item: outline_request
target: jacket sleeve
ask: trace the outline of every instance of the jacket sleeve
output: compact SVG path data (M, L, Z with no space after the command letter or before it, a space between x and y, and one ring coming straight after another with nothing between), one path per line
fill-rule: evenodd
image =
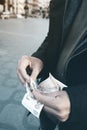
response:
M72 85L66 88L64 88L65 92L66 90L68 94L70 99L71 105L71 111L68 121L79 122L87 122L87 100L86 102L87 98L87 59L86 61L87 57L87 48L85 48L83 52L78 56L78 55L73 59L68 67L69 74L68 75L68 79L69 81L72 80L73 83L74 81L73 85L72 83L68 85ZM71 79L70 78L71 76Z
M31 55L37 58L38 58L43 61L44 65L45 66L47 62L47 55L49 57L47 53L49 46L49 45L53 45L53 42L51 42L52 40L51 39L53 36L53 28L54 28L53 19L52 17L54 17L54 13L53 15L54 10L52 8L53 5L51 4L53 0L51 0L49 4L49 9L50 7L49 12L49 22L48 33L46 37L40 46L36 51L37 52L35 52ZM55 30L56 29L54 29L54 30Z
M87 84L85 84L81 85L72 87L69 87L65 89L67 92L69 96L71 104L71 110L70 115L68 121L71 122L78 122L82 123L83 122L87 122L87 100L86 102L87 96Z
M49 70L52 70L58 59L59 54L61 47L60 49L61 43L62 33L63 17L64 13L64 9L65 1L63 4L61 1L55 0L51 0L49 6L49 25L48 34L47 36L40 47L39 48L32 56L34 56L42 60L43 62Z
M36 57L42 60L44 64L46 60L46 54L48 43L49 36L47 36L41 45L37 50L37 51L32 54L32 56Z

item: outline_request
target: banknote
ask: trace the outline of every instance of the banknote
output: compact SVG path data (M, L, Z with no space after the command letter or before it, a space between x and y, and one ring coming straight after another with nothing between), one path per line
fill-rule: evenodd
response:
M64 84L58 80L50 73L49 72L49 77L43 81L38 85L38 90L44 93L49 93L61 90L65 87L66 87L68 86Z
M43 81L39 84L31 79L30 83L28 84L27 82L25 86L26 88L26 92L22 100L22 105L27 109L35 116L38 118L39 118L41 112L44 106L44 104L42 104L35 99L32 93L33 89L36 89L42 93L45 93L43 94L47 93L51 93L57 91L59 91L63 89L63 87L67 87L67 86L55 78L53 77L51 73L49 73L49 77Z
M34 81L32 79L30 84L25 83L27 84L25 85L26 89L26 92L22 100L22 105L28 110L36 117L39 118L41 111L42 110L44 105L37 101L34 97L31 91L32 90L37 88L37 83Z
M23 98L22 101L22 105L28 110L36 117L39 118L41 111L42 110L44 105L39 102L30 96L29 93L26 93Z

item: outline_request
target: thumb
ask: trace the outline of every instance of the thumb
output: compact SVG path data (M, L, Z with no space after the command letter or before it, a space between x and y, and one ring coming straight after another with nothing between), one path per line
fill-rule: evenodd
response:
M38 75L39 75L39 73L38 69L33 69L33 70L30 77L35 81L36 80Z

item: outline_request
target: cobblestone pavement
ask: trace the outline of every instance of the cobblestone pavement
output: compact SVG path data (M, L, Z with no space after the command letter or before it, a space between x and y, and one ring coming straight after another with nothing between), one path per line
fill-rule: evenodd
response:
M28 111L21 105L21 101L25 92L25 90L24 88L18 79L16 72L17 68L18 60L22 55L29 55L36 50L41 43L45 37L48 29L48 20L44 19L45 20L39 19L30 18L28 19L16 19L0 20L0 130L38 130L39 126L39 120L32 115L31 114L28 118L27 115Z

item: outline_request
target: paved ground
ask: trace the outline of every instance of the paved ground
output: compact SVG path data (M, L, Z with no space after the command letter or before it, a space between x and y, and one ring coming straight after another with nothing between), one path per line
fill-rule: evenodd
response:
M23 106L21 105L21 101L25 92L25 90L24 88L19 81L17 77L16 71L17 69L18 59L23 55L27 54L29 55L36 50L43 40L45 36L48 29L48 20L44 19L45 20L39 19L34 19L28 18L30 19L14 19L4 20L0 20L0 130L38 130L39 126L39 120L32 115L31 114L28 118L27 116L27 112Z

